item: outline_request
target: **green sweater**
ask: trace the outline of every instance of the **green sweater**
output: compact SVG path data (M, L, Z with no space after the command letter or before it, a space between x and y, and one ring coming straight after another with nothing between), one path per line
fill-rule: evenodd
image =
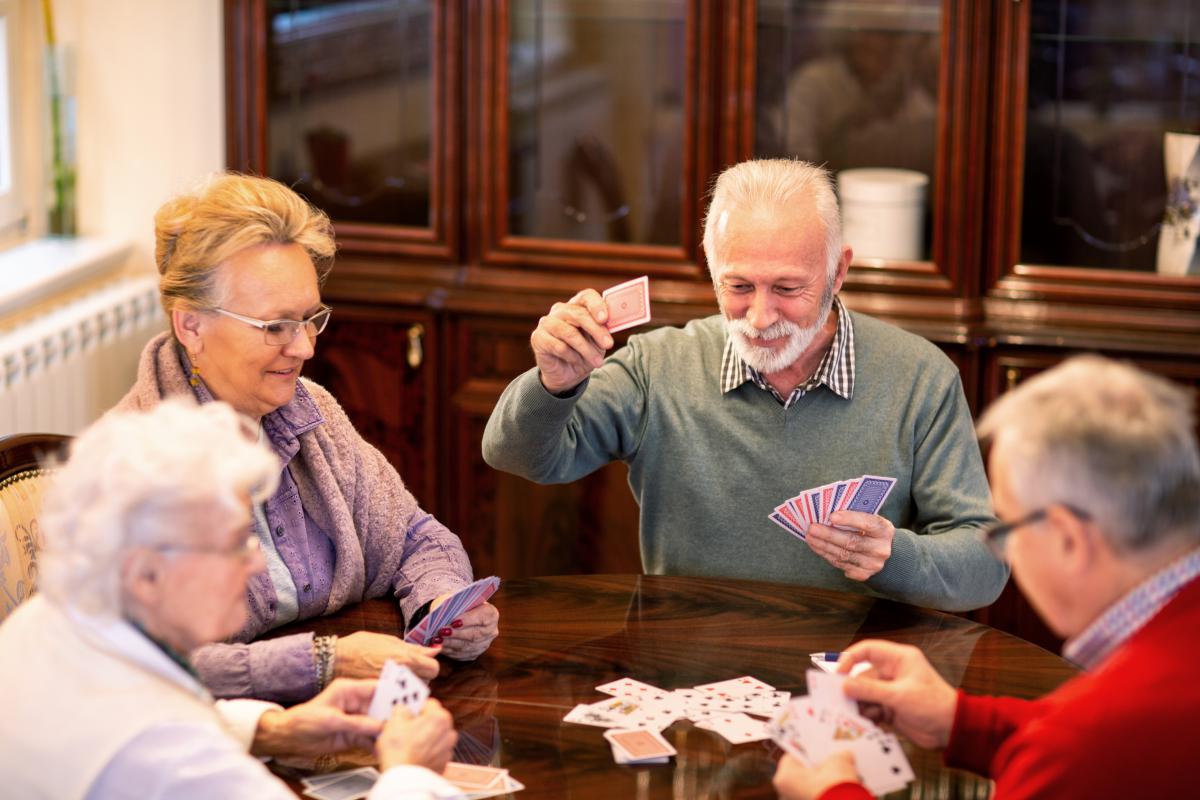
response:
M542 387L536 368L518 377L504 392L490 418L483 439L483 456L490 465L540 483L570 483L619 458L629 465L629 482L640 507L642 562L647 573L733 577L788 582L875 595L946 610L968 610L992 603L1009 575L978 538L977 530L993 521L984 469L956 368L937 348L922 338L853 311L855 376L853 399L845 400L821 385L785 410L773 396L748 382L724 395L720 390L720 367L726 336L720 315L633 336L567 398L556 398ZM777 505L806 489L864 474L891 476L898 482L880 512L897 528L891 554L883 570L864 583L851 580L767 518Z

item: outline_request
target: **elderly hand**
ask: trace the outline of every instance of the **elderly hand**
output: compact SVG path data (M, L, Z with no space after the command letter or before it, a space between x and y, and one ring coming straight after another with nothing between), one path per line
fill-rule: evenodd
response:
M385 662L390 659L400 664L408 666L417 676L427 681L437 676L440 668L436 658L440 650L436 647L428 647L407 643L397 636L365 631L360 631L337 639L334 666L334 677L363 678L377 678Z
M773 779L773 786L783 800L810 800L818 797L832 787L842 783L858 781L854 758L850 751L841 751L831 755L815 768L811 768L789 754L785 754L780 761Z
M250 752L257 756L288 757L312 757L358 749L370 750L383 726L380 722L365 715L378 681L337 679L312 700L285 710L270 710L261 715Z
M844 651L838 663L838 673L848 674L854 665L860 662L869 662L873 668L857 677L848 678L844 685L845 695L860 702L881 704L884 711L883 719L919 746L926 748L942 748L946 746L953 725L957 702L957 691L941 677L918 648L879 640L866 640L855 644Z
M567 302L554 304L549 314L541 318L530 340L543 385L551 394L559 394L575 388L595 369L603 363L605 352L613 346L614 341L604 325L608 317L607 306L602 296L593 289L584 289Z
M406 765L423 766L440 774L451 756L457 737L451 716L436 699L429 698L418 716L413 716L401 703L395 706L391 718L376 741L376 752L379 758L382 772L393 766Z
M838 511L829 516L829 525L813 524L809 527L806 540L812 550L841 571L851 580L864 581L882 570L891 553L895 529L891 522L883 517L862 512Z
M441 653L457 660L471 660L483 653L498 634L499 610L489 603L484 603L463 614L435 633L431 643L441 645ZM451 596L452 592L437 597L431 605L431 611Z

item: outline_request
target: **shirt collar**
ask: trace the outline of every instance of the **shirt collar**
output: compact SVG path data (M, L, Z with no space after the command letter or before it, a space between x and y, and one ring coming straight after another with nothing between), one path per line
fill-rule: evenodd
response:
M809 379L792 391L788 398L781 398L760 373L745 362L737 354L732 340L727 334L720 372L720 391L725 394L748 382L772 393L786 408L817 386L824 385L837 395L847 400L852 399L855 378L854 335L852 319L840 298L834 295L833 306L837 319L835 334L817 369Z
M1158 571L1112 605L1082 632L1065 644L1063 652L1065 657L1086 669L1094 669L1153 618L1183 587L1200 575L1200 547Z

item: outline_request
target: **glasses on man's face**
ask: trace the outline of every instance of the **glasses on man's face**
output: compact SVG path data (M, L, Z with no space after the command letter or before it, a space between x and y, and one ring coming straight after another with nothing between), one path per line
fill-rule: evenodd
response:
M158 545L151 548L156 551L170 553L193 553L232 557L244 564L252 559L261 550L261 543L256 532L252 529L245 539L230 548L205 547L186 545Z
M1047 515L1049 511L1049 506L1033 511L1017 520L1009 523L996 523L981 530L980 535L992 553L998 560L1005 561L1005 553L1006 543L1010 535L1017 529L1042 521ZM1091 519L1090 514L1073 506L1066 504L1057 504L1080 520L1087 521Z
M293 320L283 319L266 321L239 314L222 308L216 307L211 310L262 330L264 334L266 345L281 346L289 344L297 337L302 329L312 339L319 335L327 325L332 311L331 307L323 305L316 313L304 320Z

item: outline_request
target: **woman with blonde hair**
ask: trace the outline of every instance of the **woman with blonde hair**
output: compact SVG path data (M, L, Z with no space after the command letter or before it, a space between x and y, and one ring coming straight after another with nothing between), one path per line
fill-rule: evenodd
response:
M458 537L422 509L383 455L361 438L330 392L299 376L332 312L321 300L320 289L331 268L336 250L330 220L289 188L270 179L228 173L166 203L156 214L156 254L162 302L172 329L152 340L142 354L137 381L117 408L142 410L178 394L201 401L223 400L258 424L258 432L283 462L278 489L252 511L269 569L249 582L249 620L230 644L209 645L192 658L206 685L219 697L251 696L291 703L314 695L334 676L374 677L387 658L406 664L427 680L438 673L437 653L468 660L481 654L497 634L498 611L486 603L441 630L433 648L405 644L399 637L365 632L337 638L299 634L266 641L252 641L263 632L282 624L330 613L355 602L394 593L410 627L442 599L472 581L471 567Z

